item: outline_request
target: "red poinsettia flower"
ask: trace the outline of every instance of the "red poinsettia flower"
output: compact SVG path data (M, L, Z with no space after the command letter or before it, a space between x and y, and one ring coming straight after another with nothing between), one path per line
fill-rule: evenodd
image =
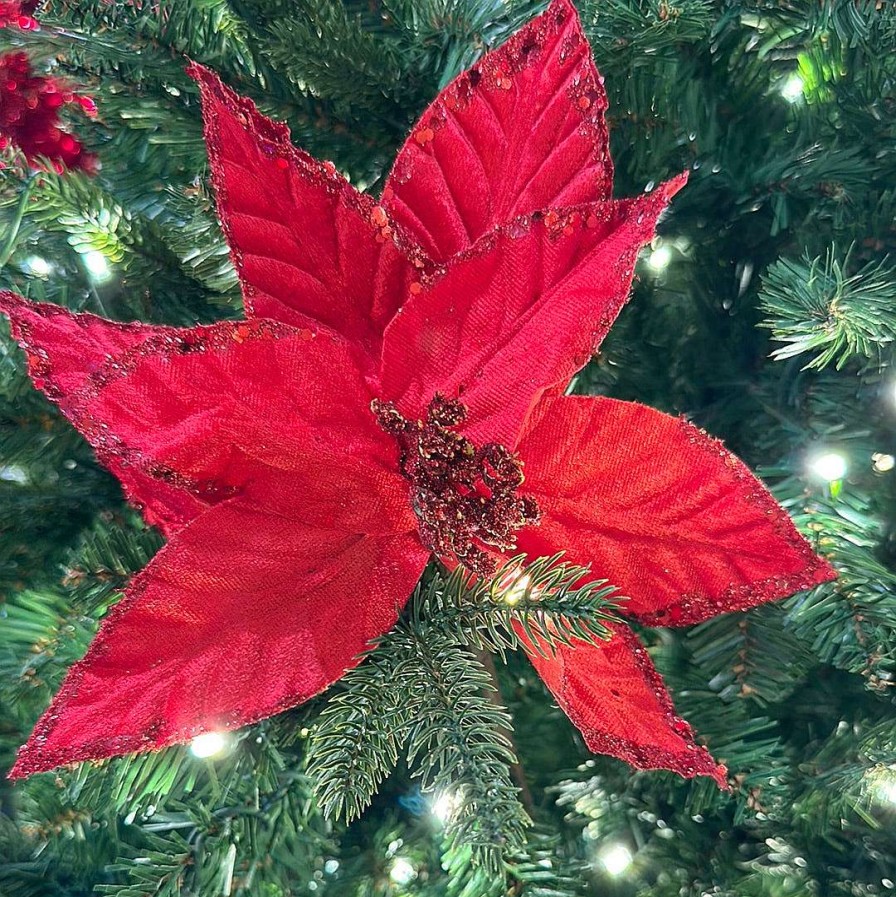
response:
M119 324L4 295L0 301L26 351L35 383L56 401L168 541L109 614L85 658L71 672L10 773L19 777L69 762L163 747L212 729L238 727L295 706L339 679L375 637L391 628L432 554L484 574L515 545L532 558L563 551L629 595L624 612L637 622L685 624L773 599L832 577L759 482L723 447L689 424L637 404L560 394L604 336L628 294L636 255L682 178L634 200L613 201L601 82L570 0L556 0L545 13L449 86L423 115L399 155L378 203L290 144L287 128L267 119L200 66L191 69L202 88L208 148L221 218L243 286L248 320L186 329ZM634 633L620 625L606 644L579 643L531 661L592 748L640 766L724 778L724 770L693 740Z

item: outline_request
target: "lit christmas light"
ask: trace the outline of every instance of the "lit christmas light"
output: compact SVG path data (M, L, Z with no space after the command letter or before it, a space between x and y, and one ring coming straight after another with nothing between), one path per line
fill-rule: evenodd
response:
M48 277L52 271L52 264L45 259L36 255L32 255L23 260L21 267L24 272L33 276L42 277Z
M190 752L196 757L201 759L212 758L220 755L226 752L230 745L230 740L228 736L223 733L217 732L207 732L194 737L190 745Z
M18 465L9 465L7 466L0 466L0 480L14 483L22 485L28 483L28 475L25 469Z
M883 769L877 776L873 786L873 792L877 801L881 803L896 806L896 769L892 768Z
M81 254L82 261L92 281L99 284L104 283L111 279L112 275L111 269L105 255L101 252L93 250Z
M456 795L449 793L442 793L433 799L431 811L439 822L444 823L452 816L457 806L457 799Z
M873 470L877 473L883 473L892 470L896 464L896 459L893 455L885 453L874 453L872 456L872 462Z
M780 89L781 94L789 103L794 103L803 97L804 86L804 82L800 74L794 73L784 80Z
M402 885L406 885L416 878L416 871L413 865L407 859L400 857L396 857L391 865L389 875L391 880L397 884Z
M846 458L838 452L829 451L814 456L809 463L809 467L812 473L819 478L829 482L839 481L846 475L848 468Z
M671 247L661 244L656 247L650 254L647 259L648 266L655 272L661 272L668 266L672 258L672 251Z
M512 605L516 604L525 597L527 590L531 583L531 576L528 574L524 574L510 583L503 595L503 599L505 603Z
M597 857L598 860L608 874L615 877L624 873L629 867L633 860L633 856L630 850L624 844L615 843L606 846L599 851Z

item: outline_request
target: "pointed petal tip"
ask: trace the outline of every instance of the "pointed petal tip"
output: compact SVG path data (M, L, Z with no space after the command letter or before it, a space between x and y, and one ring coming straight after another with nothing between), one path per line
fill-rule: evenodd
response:
M39 746L35 744L36 735L32 735L26 743L20 747L13 765L5 777L10 781L20 781L39 773L50 771L62 765L63 761L45 757Z
M0 312L12 319L15 313L28 301L14 292L2 290L0 293Z
M685 170L667 181L661 187L667 197L671 198L688 183L690 173L689 170Z
M202 90L209 90L220 94L226 92L228 89L214 70L200 63L190 60L189 64L185 67L185 72L189 76L199 85Z
M732 794L735 789L728 777L728 768L723 764L716 764L714 760L712 770L704 772L698 772L696 775L704 776L712 779L720 791Z
M721 790L730 791L726 765L716 762L706 747L697 744L693 739L691 727L682 720L678 722L681 730L676 732L683 740L682 750L672 750L661 747L639 744L592 730L583 733L588 749L595 753L617 757L640 771L668 770L686 779L701 777L711 778Z
M45 316L60 312L65 315L69 310L51 304L32 301L12 291L0 291L0 314L5 315L10 323L10 331L14 339L19 340L25 339L29 325L34 325Z

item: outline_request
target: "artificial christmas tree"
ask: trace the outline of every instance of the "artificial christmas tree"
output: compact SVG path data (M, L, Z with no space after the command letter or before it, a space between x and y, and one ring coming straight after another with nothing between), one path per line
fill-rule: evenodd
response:
M111 654L102 636L34 737L19 772L142 746L119 735L128 716L149 748L199 735L191 745L35 778L11 791L0 882L12 893L242 893L585 893L610 887L633 893L885 893L893 852L886 826L894 780L890 682L893 606L888 531L893 410L889 350L895 278L880 256L892 242L891 61L892 13L872 6L807 11L747 6L606 4L581 10L610 91L609 105L564 1L424 106L487 45L500 45L537 7L420 3L51 5L35 13L41 28L6 28L11 50L60 65L79 90L99 96L99 121L82 138L102 164L97 175L29 171L14 152L6 179L5 285L34 298L144 324L122 326L6 297L4 304L31 356L31 370L171 542L131 587L152 595L152 575L212 610L227 582L258 578L207 631L214 653L152 627L177 607L150 597L150 612ZM175 566L168 562L185 521L217 518L261 480L233 475L296 456L289 377L300 357L335 377L317 328L346 334L358 358L375 357L376 331L357 318L358 287L340 311L335 279L374 272L381 328L392 313L382 299L403 296L381 370L359 363L374 409L364 408L421 546L480 574L431 566L400 616L365 629L357 615L376 592L377 564L334 566L325 631L380 641L360 667L322 646L314 663L333 667L305 697L353 666L334 688L301 708L226 734L262 712L235 713L214 728L197 708L230 705L304 667L302 638L279 659L269 651L289 639L290 569L320 576L325 536L289 538L288 519L336 513L315 499L331 444L345 445L351 416L334 415L316 437L315 477L282 480L266 515L234 518L210 580L200 558L222 529L213 525ZM7 749L12 751L131 574L147 563L161 540L129 513L82 443L24 385L21 355L9 348L3 470ZM619 684L630 657L660 666L681 711L729 773L730 793L594 760L529 670L521 648L592 746L640 765L712 773L694 746L691 766L644 751L645 740L677 725L667 701L656 718ZM184 55L209 64L292 126L295 140L334 164L318 166L201 67L216 199L245 293L248 322L199 324L240 314L239 294L204 181L196 92L181 69ZM641 630L647 652L617 628L620 611L654 627L687 624L788 594L832 577L744 467L694 427L621 399L645 401L705 424L760 469L813 545L839 568L839 580L778 603L681 629ZM559 395L620 308L634 258L666 196L655 183L691 168L646 258L634 302L569 389L595 398ZM366 533L389 520L354 479L337 490ZM359 210L372 243L324 240L333 208L343 221ZM619 196L648 191L652 217L633 200L612 202L603 113L608 104ZM225 394L252 407L260 427L216 423ZM281 232L318 268L298 282L282 263ZM621 266L580 246L611 246L628 219L645 229L616 244ZM340 408L352 391L336 377L311 407ZM186 480L180 467L197 432L219 444L198 454ZM570 271L603 271L543 288L565 251ZM158 671L126 695L114 690L145 661ZM73 684L100 672L80 722ZM758 323L789 344L772 363ZM323 189L316 200L293 178L304 168ZM173 386L197 399L157 405ZM411 130L388 181L389 154ZM127 448L143 432L157 447ZM337 171L381 201L354 193ZM520 96L546 105L527 115ZM128 618L119 608L102 632ZM707 454L688 472L688 452ZM266 636L248 645L257 620Z

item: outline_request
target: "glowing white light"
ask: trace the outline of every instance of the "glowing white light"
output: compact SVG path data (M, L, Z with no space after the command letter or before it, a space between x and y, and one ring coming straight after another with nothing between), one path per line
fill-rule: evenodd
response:
M890 804L896 806L896 770L890 770L879 776L874 785L874 795L878 802Z
M802 78L799 74L795 73L784 80L780 88L781 95L790 103L795 103L802 97L805 85Z
M512 582L506 590L503 597L504 602L513 606L525 597L527 589L531 586L531 576L528 574L523 574Z
M98 251L92 250L81 255L82 261L88 273L93 281L97 283L102 283L107 281L113 276L108 261L103 253Z
M28 475L25 469L18 465L0 466L0 480L11 482L22 485L28 483Z
M624 844L609 844L598 852L598 860L607 872L614 877L623 874L629 867L633 860L633 855Z
M21 266L25 273L40 277L48 277L52 270L52 264L45 259L36 255L32 255L23 260Z
M397 857L391 864L389 875L392 881L400 885L406 885L416 878L416 871L413 865L407 860L401 857Z
M883 473L892 470L896 464L896 459L893 455L884 453L873 453L872 458L873 470L878 473Z
M848 468L846 458L842 455L836 452L825 452L814 457L809 464L812 473L824 480L830 482L841 480L846 474Z
M195 757L203 759L210 758L223 754L228 749L230 742L228 736L223 733L217 732L208 732L199 735L192 739L190 746L190 751Z
M647 259L648 266L655 272L659 272L665 269L669 264L672 258L672 248L666 245L658 245L650 254Z
M450 819L457 807L457 799L456 795L449 793L442 793L436 797L433 801L431 810L436 819L443 823Z

